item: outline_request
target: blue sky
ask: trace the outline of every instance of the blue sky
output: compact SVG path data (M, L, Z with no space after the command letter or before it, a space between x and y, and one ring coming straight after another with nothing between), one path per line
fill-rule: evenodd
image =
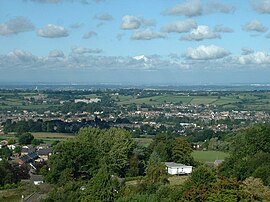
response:
M60 82L109 83L160 84L221 84L244 83L270 83L270 0L170 0L36 0L2 0L0 4L0 82Z

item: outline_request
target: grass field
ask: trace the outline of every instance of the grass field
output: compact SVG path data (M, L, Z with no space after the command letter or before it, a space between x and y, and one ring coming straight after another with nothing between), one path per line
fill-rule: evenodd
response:
M137 144L140 144L144 146L148 146L153 140L152 138L134 138L135 141L139 143Z
M225 110L253 110L258 111L262 110L265 111L269 111L270 107L270 93L265 92L261 93L249 92L251 93L233 93L226 95L222 96L212 95L184 95L171 93L167 93L162 95L158 95L147 97L142 98L138 98L134 96L126 96L122 95L116 96L111 96L115 100L118 105L126 105L135 104L139 105L143 104L154 105L160 105L166 103L173 103L194 104L198 105L203 104L208 104L215 105L221 107Z
M195 160L204 162L208 161L206 162L214 162L216 160L223 160L230 155L227 153L222 152L218 151L193 151L192 156L193 156Z
M186 175L175 175L173 176L169 176L168 178L170 185L181 185L190 177ZM126 181L126 185L129 186L134 186L138 184L139 180L132 180L130 181ZM143 177L142 178L143 180Z
M38 187L35 186L28 183L21 183L23 184L19 187L15 189L1 190L0 191L0 201L5 202L16 202L21 201L21 197L22 195L27 196L36 191L38 191Z
M40 132L36 133L31 133L36 139L40 139L44 141L46 143L50 144L54 142L55 141L62 141L67 139L74 138L75 136L74 134L58 133L57 133ZM15 138L16 141L18 141L18 138L13 134L7 134L3 135L0 135L0 140L3 140L11 138Z
M42 132L39 132L35 133L30 133L36 138L42 139L45 138L52 138L50 139L55 138L61 139L65 138L63 139L70 138L74 138L75 136L74 134L62 133L54 133Z
M179 175L181 176L177 175L179 176L174 175L176 176L170 176L168 179L170 183L170 185L181 185L187 180L189 176L185 175Z
M167 94L165 95L160 95L142 98L138 98L130 96L118 96L119 100L117 103L120 105L126 105L134 103L137 104L142 104L159 105L165 103L173 103L194 104L211 104L222 105L239 102L240 100L241 99L232 96L230 97L207 96L195 96L179 95Z

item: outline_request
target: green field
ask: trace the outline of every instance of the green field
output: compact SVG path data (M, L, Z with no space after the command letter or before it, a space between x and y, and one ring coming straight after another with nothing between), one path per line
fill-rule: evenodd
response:
M31 133L36 139L40 139L42 140L46 143L50 144L54 142L55 141L62 141L67 139L74 138L75 136L74 134L58 133L40 132L36 133ZM18 138L13 134L7 134L3 135L0 135L0 140L5 140L11 138L15 138L17 142L18 140Z
M180 104L178 103L187 104L192 104L199 105L206 104L215 105L225 110L242 110L269 111L270 107L270 92L262 92L258 93L254 92L242 93L244 92L234 93L229 93L226 95L217 96L219 95L196 95L178 94L171 92L168 93L166 93L159 95L155 95L147 97L142 97L142 98L134 96L130 96L119 95L117 96L113 95L112 97L118 105L126 105L135 104L140 105L144 104L157 106L165 103L169 103Z
M7 202L16 202L21 201L21 197L22 195L27 196L36 191L40 191L39 187L32 185L28 183L21 183L21 185L17 188L14 189L0 190L0 201Z
M134 138L135 141L139 144L145 146L149 146L149 144L154 140L151 138Z
M218 151L193 151L192 155L196 161L209 162L214 162L216 160L223 160L230 155L227 153L222 152Z
M62 133L58 133L42 132L39 132L35 133L30 133L36 138L42 139L45 138L50 138L52 139L55 138L61 139L65 138L63 139L70 138L74 138L75 136L74 134Z

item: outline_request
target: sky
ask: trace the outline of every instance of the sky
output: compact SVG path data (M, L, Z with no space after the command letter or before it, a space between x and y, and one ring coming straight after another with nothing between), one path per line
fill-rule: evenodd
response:
M231 84L270 83L270 0L146 0L11 0L0 0L0 83L16 82L39 83L76 83L99 84L105 83L126 84L167 84L178 85L187 84L191 85L210 84Z

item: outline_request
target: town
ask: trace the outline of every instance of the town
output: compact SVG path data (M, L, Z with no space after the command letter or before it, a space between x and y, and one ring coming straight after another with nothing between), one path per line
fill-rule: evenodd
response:
M105 131L116 128L123 129L130 133L138 148L151 148L159 152L162 161L166 161L167 172L172 175L190 174L194 165L194 160L186 161L186 165L177 163L182 161L170 155L175 146L166 155L164 150L159 147L164 144L171 144L170 141L178 141L177 138L183 138L191 144L193 152L193 156L196 161L201 161L213 167L218 167L224 160L230 150L230 145L233 140L229 137L256 124L266 124L270 122L269 106L270 100L270 91L186 91L147 89L138 89L60 90L2 89L0 93L0 141L1 161L7 161L13 172L17 177L10 186L16 188L17 182L24 181L39 187L39 191L32 196L42 198L42 192L46 196L49 180L44 178L48 172L49 161L54 152L54 147L61 142L69 140L75 140L81 133L82 128L98 128ZM141 167L136 174L130 174L130 176L137 176L144 175L145 167ZM173 138L168 142L160 142L159 137L166 136ZM200 154L212 156L212 158L200 159ZM146 159L138 159L140 165ZM148 158L146 152L143 158Z

